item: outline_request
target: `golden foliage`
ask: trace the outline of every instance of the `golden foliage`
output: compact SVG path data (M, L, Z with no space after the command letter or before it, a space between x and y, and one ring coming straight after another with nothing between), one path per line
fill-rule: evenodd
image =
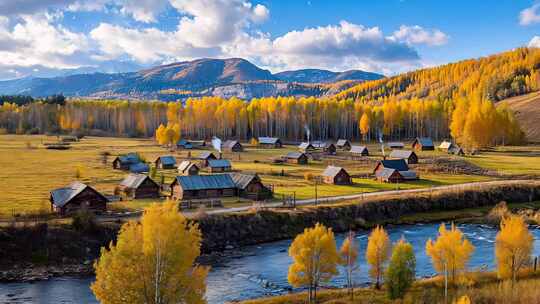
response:
M369 237L366 252L366 258L367 262L370 266L369 275L376 280L376 288L379 288L381 279L384 272L384 265L390 256L391 246L390 240L388 235L384 228L380 226L376 226L372 231Z
M100 302L105 304L128 303L205 303L204 297L206 288L205 281L208 271L207 267L195 265L195 260L200 254L201 234L196 224L191 224L178 211L177 206L173 201L161 204L154 204L146 209L139 223L131 221L123 225L119 233L116 245L111 243L109 250L102 248L101 256L95 264L96 280L90 287Z
M497 273L500 278L511 278L514 282L518 273L530 260L533 247L533 243L534 239L531 233L530 233L524 220L521 216L511 215L511 216L503 218L500 224L500 230L496 236L495 253L497 261Z
M346 273L347 282L347 286L349 290L349 294L352 301L354 296L353 288L354 284L353 281L353 272L358 269L358 257L359 253L358 246L357 242L355 240L355 236L354 232L350 231L344 241L341 247L339 252L340 256L340 263L343 267Z

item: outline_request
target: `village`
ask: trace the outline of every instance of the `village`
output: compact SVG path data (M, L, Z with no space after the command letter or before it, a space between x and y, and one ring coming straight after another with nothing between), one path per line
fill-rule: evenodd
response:
M163 152L153 159L149 159L135 150L115 156L108 164L109 169L121 172L125 176L114 188L113 193L103 192L89 184L76 180L50 191L51 211L62 216L73 214L81 209L101 213L107 212L109 203L142 200L173 200L178 202L181 210L203 208L224 208L232 198L244 204L255 203L264 205L266 201L282 201L284 207L295 204L296 192L287 190L276 193L274 189L281 179L290 178L292 166L306 172L300 177L314 185L305 187L313 191L312 197L323 199L333 193L318 193L321 187L330 186L338 190L334 196L359 193L363 190L355 191L354 184L375 183L393 190L407 189L408 184L416 185L422 178L422 157L433 159L435 153L455 158L464 156L463 150L455 144L445 140L436 146L432 139L423 137L407 143L399 142L360 145L345 139L334 141L308 141L297 144L286 144L278 137L260 137L248 143L232 140L223 141L214 137L211 141L181 139L173 146L161 147ZM339 187L345 187L348 191L340 192ZM265 171L267 167L276 168L269 172ZM260 178L269 174L272 179Z

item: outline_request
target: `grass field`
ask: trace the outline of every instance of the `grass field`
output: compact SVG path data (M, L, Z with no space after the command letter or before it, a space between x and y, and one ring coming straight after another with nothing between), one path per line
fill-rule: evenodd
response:
M499 147L490 151L483 152L478 155L467 157L467 160L478 166L495 171L503 175L540 175L540 146L534 146L525 146L513 147L509 146L503 147Z
M173 154L179 159L187 158L189 153L195 157L200 151L194 150L190 152L182 150L171 152L148 139L108 138L87 137L76 143L68 150L48 150L44 148L43 143L56 141L56 137L49 137L42 135L0 135L0 209L0 217L9 217L13 215L35 213L49 210L49 190L67 185L76 179L76 168L82 168L82 175L80 180L91 185L106 194L112 194L115 187L127 173L112 169L112 161L116 155L131 152L138 152L145 157L147 161L153 161L160 155ZM282 149L258 149L248 146L245 153L224 153L223 157L232 160L233 170L255 172L260 175L264 183L273 187L278 200L283 195L296 194L297 199L313 198L315 194L315 182L305 178L306 172L317 177L328 164L343 166L354 176L365 176L371 172L376 161L381 155L377 145L369 145L370 152L373 156L363 160L325 159L318 161L311 161L309 165L281 164L273 164L271 159L291 151L296 151L296 147L289 146ZM457 175L425 172L420 171L421 180L399 185L380 183L368 178L354 178L355 185L343 186L321 184L317 186L318 197L324 197L396 189L410 189L488 180L488 177L473 175ZM540 156L528 156L525 151L540 151L540 147L530 147L513 150L498 150L475 157L464 158L482 166L507 168L509 172L531 172L540 169ZM152 201L144 200L113 203L114 208L139 210ZM170 183L176 174L176 170L159 170L156 177L157 182L163 177L166 183ZM250 203L236 198L224 199L225 206L236 206ZM449 157L445 154L438 152L420 152L420 158ZM103 161L102 152L109 152L107 163Z

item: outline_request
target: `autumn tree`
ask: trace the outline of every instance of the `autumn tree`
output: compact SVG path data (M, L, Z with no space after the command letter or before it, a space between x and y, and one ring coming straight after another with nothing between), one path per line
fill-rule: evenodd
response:
M524 220L521 216L511 215L511 216L503 218L500 224L500 230L496 237L495 252L497 263L497 272L499 277L504 279L511 278L513 285L515 283L518 272L529 263L533 247L533 243L534 239L531 233L530 233Z
M344 241L340 249L339 253L341 258L340 263L345 270L347 279L347 285L349 292L350 297L352 302L354 299L354 292L353 285L354 287L353 276L353 272L358 269L358 246L355 240L355 236L354 232L350 231Z
M155 138L159 145L165 145L168 143L167 140L166 129L164 125L162 124L161 123L157 129L156 128L155 134Z
M455 304L471 304L471 302L470 298L466 295L462 296L458 299L458 300L453 303Z
M370 129L370 119L367 113L365 112L364 112L361 117L359 124L360 131L363 136L364 140L367 140L367 136Z
M388 295L391 300L403 298L405 294L411 286L415 278L416 258L415 260L414 250L411 244L407 242L403 238L394 245L388 267L385 276L385 282Z
M376 226L372 231L369 237L366 252L366 259L370 267L369 273L372 278L376 280L376 289L380 289L380 282L384 272L384 264L388 259L390 254L391 246L388 234L382 226Z
M334 235L331 228L327 228L323 225L318 223L312 228L306 228L303 233L298 235L294 240L289 249L289 255L292 257L293 261L289 268L288 275L288 282L295 287L308 287L308 300L311 304L316 301L317 293L317 289L322 282L327 282L334 276L338 274L337 267L339 261L339 257L336 246Z
M123 225L119 233L116 244L111 243L108 249L102 247L100 259L94 264L96 279L91 288L99 302L104 304L137 303L205 303L206 276L208 272L208 268L196 264L196 258L200 255L201 233L197 225L189 222L178 211L177 205L173 202L167 202L162 204L154 204L146 208L140 222L130 221Z
M474 246L466 239L461 231L452 222L450 230L446 230L446 226L443 222L439 229L439 235L435 241L429 239L426 244L426 253L431 259L434 267L436 271L444 275L445 281L445 299L447 296L448 277L454 283L459 272L465 270L471 255L474 250Z

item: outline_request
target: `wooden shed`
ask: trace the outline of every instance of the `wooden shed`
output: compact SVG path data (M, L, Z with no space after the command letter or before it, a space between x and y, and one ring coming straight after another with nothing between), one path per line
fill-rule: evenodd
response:
M127 197L135 199L154 198L158 198L160 195L160 186L148 176L143 174L136 174L132 173L127 176L119 185L116 189L116 194L123 193Z
M210 159L212 160L208 160L208 168L210 172L215 173L223 172L227 172L231 171L232 165L231 167L231 163L229 160L223 159L216 160Z
M197 159L199 159L202 167L204 167L208 166L209 159L210 160L215 160L217 159L215 155L211 152L207 151L203 151L205 152L201 152L198 156Z
M408 164L417 164L418 162L418 157L414 151L406 150L392 150L389 156L392 159L404 159L407 163Z
M464 150L460 147L456 145L455 145L449 149L448 152L450 154L461 156L463 156L465 155Z
M181 175L198 175L200 170L198 166L196 164L189 161L183 161L179 164L178 169L178 174Z
M312 144L317 150L321 150L325 153L331 155L335 155L337 150L337 149L334 143L327 141L329 142L325 142L320 141L316 142L312 142Z
M308 159L307 155L301 152L289 152L285 157L285 158L288 163L299 164L306 164L308 163Z
M125 170L129 170L130 165L136 164L141 162L141 160L138 154L136 153L129 153L127 154L118 156L114 159L112 163L114 169Z
M232 152L242 152L244 151L243 147L239 141L235 140L226 140L222 145L223 151Z
M390 168L385 168L376 172L376 179L381 182L388 182L393 183L404 182L403 176L402 176L398 170Z
M316 150L315 146L313 145L309 142L302 142L298 147L299 151L306 153L313 152Z
M337 148L345 151L349 151L351 148L351 144L349 140L345 139L338 139L337 143L336 141L336 146Z
M181 176L177 176L171 184L171 197L176 200L197 199L201 199L225 197L232 197L237 195L237 189L235 184L229 174L215 174L213 175L203 175Z
M258 144L260 147L269 148L280 148L283 146L281 141L279 138L273 137L259 137L258 140Z
M393 149L403 149L405 146L406 145L402 142L388 142L387 145L388 148Z
M268 199L272 197L272 191L263 184L260 178L257 174L235 173L230 173L231 177L237 188L239 196L253 200L263 200Z
M128 170L132 173L142 173L149 172L150 170L150 168L148 164L142 162L138 162L140 163L137 163L130 165Z
M432 139L428 137L417 137L412 144L412 148L416 150L422 151L435 150L435 148Z
M359 156L369 156L369 152L367 147L365 146L351 146L350 150L349 151L352 155Z
M52 211L62 215L72 214L80 210L87 210L93 212L106 212L108 199L93 188L81 182L74 182L66 187L55 189L50 192L50 197L51 209Z
M378 162L374 169L374 174L386 168L395 169L399 171L408 171L409 169L408 165L404 159L397 159L393 160L382 160Z
M189 141L185 139L180 139L177 143L177 147L183 149L191 149L193 148L193 144Z
M342 167L332 166L328 166L324 171L322 175L324 183L330 184L341 185L348 185L352 184L352 179L348 172L343 168Z
M156 168L165 169L176 169L176 159L175 157L171 155L166 155L168 156L161 156L156 159L154 163Z

